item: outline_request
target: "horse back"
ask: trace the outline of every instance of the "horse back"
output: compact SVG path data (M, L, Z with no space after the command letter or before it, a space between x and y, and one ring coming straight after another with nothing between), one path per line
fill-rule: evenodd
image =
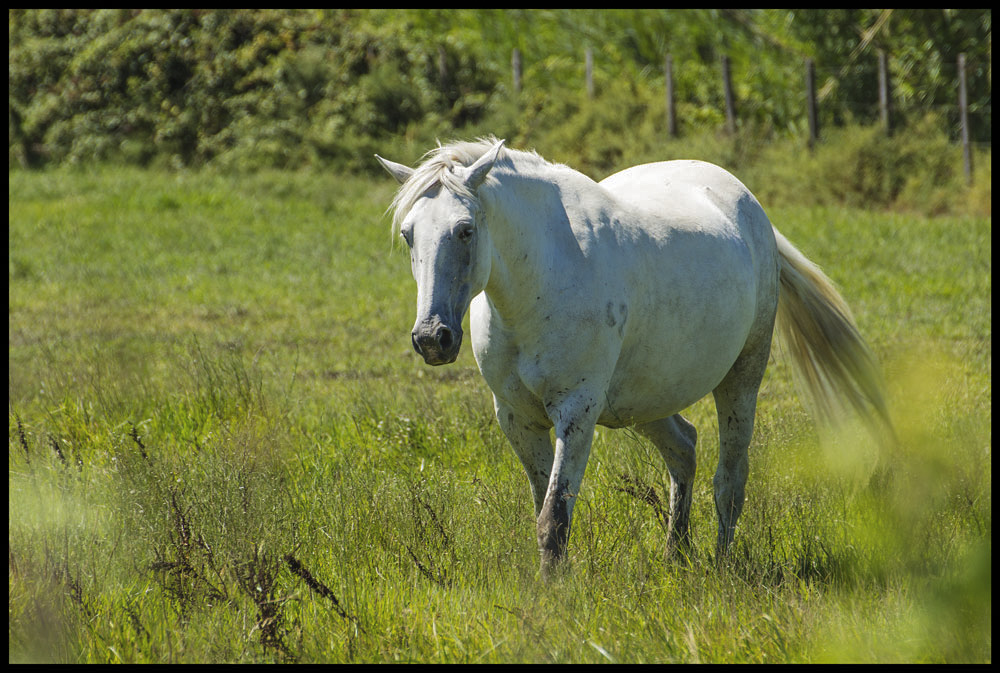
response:
M758 201L744 184L729 172L713 164L695 160L675 160L634 166L606 178L598 184L626 211L633 211L637 220L652 239L669 241L671 237L678 238L686 234L735 242L746 251L759 284L769 286L777 280L778 258L773 229L769 219ZM762 287L769 296L774 288Z

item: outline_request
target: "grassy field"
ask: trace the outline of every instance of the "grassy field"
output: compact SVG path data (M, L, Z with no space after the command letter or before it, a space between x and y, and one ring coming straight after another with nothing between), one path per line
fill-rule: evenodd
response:
M833 662L991 662L991 220L795 207L770 209L773 222L838 283L884 367L902 447L883 456L892 478L872 481L880 454L856 427L817 429L802 407L783 359L776 353L762 389L745 508L732 561L722 567L711 560L716 525L711 493L717 442L713 406L703 399L687 415L700 428L700 460L692 517L696 554L691 564L665 563L658 511L668 481L656 451L632 433L599 430L578 506L567 571L550 583L540 582L528 483L492 416L489 393L467 347L452 367L427 368L408 344L415 294L405 255L391 241L385 211L394 185L334 175L281 173L230 175L100 170L9 174L9 662Z

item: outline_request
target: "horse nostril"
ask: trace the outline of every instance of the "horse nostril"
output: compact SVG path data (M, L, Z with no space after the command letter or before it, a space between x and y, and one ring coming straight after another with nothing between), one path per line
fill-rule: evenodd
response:
M453 344L453 333L448 327L441 326L438 333L438 343L441 350L447 352Z
M411 332L411 342L415 351L430 365L446 364L454 361L462 341L462 329L454 329L443 324L438 320L420 322Z

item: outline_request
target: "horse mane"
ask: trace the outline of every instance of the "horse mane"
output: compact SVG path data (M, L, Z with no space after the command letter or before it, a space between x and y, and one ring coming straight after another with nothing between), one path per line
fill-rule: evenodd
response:
M396 193L389 208L393 213L392 227L394 235L398 234L402 221L420 197L440 185L458 195L472 199L476 197L454 173L454 168L470 166L500 140L494 136L490 135L470 141L455 141L432 149L425 153L422 162ZM510 149L505 146L498 155L496 165L506 165L511 166L516 162L519 167L527 164L550 164L534 151L529 152Z

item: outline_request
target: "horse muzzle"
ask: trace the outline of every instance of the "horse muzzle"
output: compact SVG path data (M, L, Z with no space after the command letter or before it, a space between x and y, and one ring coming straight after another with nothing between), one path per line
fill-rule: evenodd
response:
M424 359L427 364L436 366L454 362L457 358L461 345L463 333L460 326L453 328L446 325L436 316L434 318L421 322L413 329L411 336L413 347Z

